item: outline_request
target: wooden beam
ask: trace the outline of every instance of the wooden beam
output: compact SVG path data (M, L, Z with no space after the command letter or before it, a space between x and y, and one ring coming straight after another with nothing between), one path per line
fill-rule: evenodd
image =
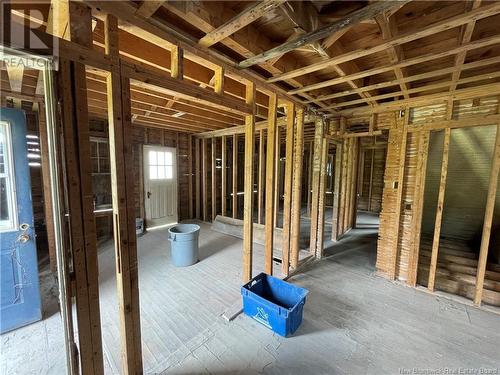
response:
M226 168L227 164L227 140L224 134L221 138L222 147L221 166L222 173L221 171L221 215L226 217L226 213L227 209L226 207L227 201L227 172Z
M324 128L323 119L318 117L315 123L314 149L312 178L312 194L311 217L310 240L310 247L309 252L316 257L318 233L319 202L320 186L321 170L323 138Z
M202 211L203 213L203 221L208 221L208 205L207 178L208 171L207 170L207 139L202 139L201 151L202 165L202 176L201 180L202 188L202 195L201 200L203 207Z
M150 18L162 5L166 1L164 0L145 0L137 10L135 14L142 17L146 18Z
M461 46L443 51L425 54L403 60L395 64L389 64L365 70L343 77L339 77L309 85L288 91L290 95L319 89L336 85L346 82L348 80L353 80L367 77L391 71L397 68L402 68L442 58L456 54L473 50L489 46L500 43L500 36L497 35L470 42ZM455 69L455 66L406 77L401 81L408 82L433 77L437 75L452 73ZM400 80L396 79L378 83L373 85L366 85L362 88L375 89L397 85ZM338 96L330 96L335 94L329 94L316 97L315 100L326 100L337 97L349 95L354 90L346 90L338 93ZM482 66L482 60L465 64L471 68L477 67L474 64L480 64L477 66ZM494 59L490 63L497 63ZM304 101L307 103L313 101Z
M257 214L258 218L257 220L258 224L262 224L262 216L264 192L264 182L265 178L264 169L264 128L259 131L259 140L258 163L258 199L257 197L258 205Z
M232 154L233 158L232 167L232 214L233 218L237 218L238 212L238 183L237 179L238 161L238 137L235 133L233 136Z
M435 278L437 266L440 241L440 236L445 194L448 167L449 151L451 129L447 128L445 132L443 148L443 153L441 167L441 174L435 220L435 225L433 239L432 252L430 264L430 269L428 279L428 288L430 291L434 291Z
M500 168L500 123L497 127L495 146L490 173L489 183L483 227L479 257L477 269L477 273L475 289L474 302L477 306L481 304L483 297L483 290L490 240L493 216L495 208L496 195L498 187L498 179Z
M201 140L195 138L195 200L196 214L196 218L201 219L200 200L200 176L201 172L200 167L200 144Z
M248 114L251 110L250 108L238 99L226 96L222 96L211 91L178 79L166 76L162 72L150 67L140 66L122 62L122 67L124 67L124 74L128 77L135 80L134 84L138 87L151 88L169 95L188 100L195 103L242 115Z
M222 95L224 92L224 70L221 66L215 70L214 75L214 90L216 94Z
M253 57L247 59L238 64L240 68L247 68L253 65L258 64L283 54L284 53L292 51L302 46L310 44L325 38L333 33L355 24L374 17L382 12L394 7L394 3L390 2L377 2L369 5L344 17L343 19L330 24L312 32L306 34L293 41L287 42ZM403 0L400 2L408 2L407 0Z
M193 150L192 152L193 140L192 135L188 135L188 190L188 194L189 198L188 207L189 215L189 219L193 219L194 218L193 213Z
M184 71L183 67L184 65L183 52L182 48L181 48L177 46L171 49L171 77L175 79L180 79L181 81L184 77Z
M307 190L307 216L311 218L311 194L312 180L313 158L313 146L314 142L312 140L309 144L308 157L308 169Z
M340 142L336 147L335 157L334 178L334 185L332 214L332 218L331 241L337 241L338 237L339 214L340 202L340 188L341 184L342 164L342 160L343 146Z
M290 263L290 247L291 225L292 188L292 184L294 160L293 160L295 124L295 108L293 104L288 104L286 114L287 119L286 134L285 165L284 188L283 226L282 253L282 271L283 275L288 276Z
M245 117L246 126L245 141L245 156L244 169L245 173L244 184L244 205L243 228L243 281L247 283L252 277L253 239L253 164L255 148L255 117L252 113ZM255 86L251 81L246 85L246 104L255 108L255 97L256 93Z
M455 70L452 75L452 83L450 87L450 92L454 92L456 89L458 80L459 80L463 67L466 56L466 52L460 52L455 59ZM460 41L461 45L465 44L471 41L471 40L476 23L476 20L471 20L470 22L462 26ZM482 0L473 0L475 1L465 3L467 10L476 9L481 5Z
M114 239L116 263L117 297L119 306L122 365L122 373L127 374L136 374L142 372L142 356L141 341L138 274L135 215L134 180L133 171L125 167L133 164L132 150L127 147L131 142L130 90L128 78L122 80L119 69L114 69L108 74L107 83L109 138L112 199L113 203ZM119 57L118 44L118 30L117 19L109 14L106 21L105 33L106 37L106 54L117 61Z
M276 228L278 225L278 216L280 208L280 203L281 195L280 197L281 189L281 134L280 136L281 130L278 126L275 131L276 135L275 140L276 138L275 153L276 151L275 162L275 166L274 168L275 172L275 176L274 183L275 181L274 200L275 200L274 207L274 221Z
M267 137L266 168L265 201L265 265L264 269L267 274L272 275L273 271L273 261L274 231L275 223L274 208L275 202L274 198L275 180L276 135L277 125L277 96L273 94L269 98L269 107Z
M408 107L404 110L404 114L397 122L398 131L400 135L399 140L399 164L397 186L397 190L394 220L393 224L395 240L393 249L391 249L391 259L392 265L389 276L392 280L396 278L398 254L400 226L400 220L402 208L404 179L404 173L406 161L407 136L410 117L410 110Z
M316 250L316 258L320 259L323 257L324 243L324 228L325 222L324 218L325 204L326 178L326 166L328 154L328 143L327 139L323 138L321 142L322 144L322 152L320 170L319 192L318 203L317 227Z
M304 120L304 113L303 109L297 109L296 114L296 133L295 140L294 161L293 176L292 199L291 228L291 242L290 246L291 250L291 265L293 269L297 269L299 262L300 240L300 227L302 203L302 186L303 154Z
M295 69L268 79L269 83L292 78L311 73L325 68L333 64L338 64L353 60L376 53L381 52L392 46L404 44L416 40L444 31L460 26L469 22L474 19L479 20L500 13L500 4L493 3L474 10L437 22L415 31L413 30L384 42L371 48L363 48L348 52L342 55L327 59L321 61L301 68ZM245 61L239 65L243 67L248 64ZM249 62L254 62L255 58ZM265 59L269 56L266 54Z
M285 2L282 0L264 0L262 1L258 1L249 6L240 13L226 22L222 25L208 33L204 37L199 40L199 45L208 48L238 31Z
M211 142L211 196L212 210L211 208L212 214L212 222L216 221L215 220L217 209L217 204L216 181L216 138L214 137Z

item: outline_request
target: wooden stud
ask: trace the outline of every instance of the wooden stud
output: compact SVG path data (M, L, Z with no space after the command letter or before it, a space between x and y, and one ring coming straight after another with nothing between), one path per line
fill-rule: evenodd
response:
M255 116L252 114L245 117L246 128L245 139L245 156L244 169L245 173L244 184L244 205L243 228L243 281L247 283L252 277L253 239L253 179L254 175L253 168L253 164L255 148ZM246 103L255 107L255 97L256 93L255 86L252 82L248 82L246 88Z
M322 150L323 142L322 143L324 129L323 118L318 118L315 123L314 149L312 179L312 193L311 216L310 241L310 254L316 256L317 254L318 224L319 208L320 183L321 173Z
M275 150L276 154L274 171L275 169L275 178L274 183L275 181L274 200L275 200L274 207L274 223L277 228L278 216L280 208L280 194L281 188L280 190L281 166L281 137L280 133L281 131L278 126L276 129L276 143Z
M336 148L335 156L334 179L334 192L332 214L332 222L331 237L332 241L337 241L338 237L339 214L340 202L340 188L341 184L342 164L342 159L343 147L342 143L337 143Z
M207 139L202 139L202 148L201 152L202 164L202 176L201 180L202 188L202 197L201 199L203 207L203 221L207 222L208 218L208 204L207 179L208 175L207 166Z
M441 173L435 221L435 225L430 266L428 282L428 288L430 291L434 291L435 278L437 266L441 227L444 204L446 184L447 174L448 168L449 150L451 130L449 127L445 131L441 169Z
M224 71L223 67L219 67L215 70L214 75L214 91L218 94L222 95L224 92Z
M233 146L232 150L233 154L232 173L232 214L233 218L237 218L238 212L238 197L237 192L238 194L237 172L238 166L238 135L234 134L233 137Z
M292 198L291 229L291 265L293 269L297 269L299 261L300 239L300 227L302 204L302 179L303 147L304 125L304 111L302 108L298 108L296 112L296 132L295 141L294 160Z
M274 211L275 199L274 201L275 177L276 140L277 120L277 98L276 94L271 94L269 97L269 105L267 137L266 167L265 200L265 264L264 269L267 274L272 275L273 271L273 258L274 236L275 220Z
M496 194L498 186L498 179L500 168L500 123L497 127L495 146L490 174L488 192L483 227L479 257L477 269L477 273L475 289L474 302L476 305L480 305L482 301L484 281L486 270L492 223L495 206Z
M182 80L183 78L183 49L177 46L171 50L171 77L173 78Z
M318 206L317 236L316 243L316 258L320 259L323 257L324 243L324 228L325 222L324 218L325 204L326 178L326 167L328 155L328 142L326 138L322 138L322 151L320 171L319 191Z
M412 231L411 246L408 263L408 277L407 284L412 287L416 286L417 278L419 255L422 219L425 188L426 175L429 146L429 131L422 131L419 136L419 143L417 164L416 179L414 195L414 213L411 224Z
M226 213L227 209L226 207L227 201L227 172L226 168L227 162L227 155L226 150L227 142L226 137L224 134L221 138L222 145L221 168L222 172L221 173L221 215L226 217Z
M212 207L211 211L212 215L212 223L213 221L214 223L217 212L217 204L216 181L216 138L212 138L211 145L211 199Z
M286 137L285 162L284 191L283 223L282 256L282 271L283 275L288 276L290 263L290 246L291 224L292 189L292 181L294 160L293 160L295 124L295 108L294 104L288 104L286 114L287 118Z
M258 195L257 202L258 200L257 220L258 224L261 224L263 215L262 212L263 207L264 187L264 181L265 177L264 172L264 131L262 128L259 132L259 140L258 163Z
M407 135L410 116L410 109L407 107L404 111L404 115L402 116L402 120L398 121L397 127L403 127L399 130L400 136L399 165L397 185L396 210L394 217L394 222L393 226L396 240L394 241L391 258L392 264L389 276L392 280L396 278L399 242L400 224L400 220L402 208L402 203L404 179L404 173L406 161Z
M201 219L200 195L200 171L201 173L200 166L200 143L203 140L195 139L195 197L196 217L197 219Z
M309 145L308 156L308 169L307 190L307 216L311 218L311 196L312 192L311 190L312 180L313 158L313 141L311 141Z
M192 135L188 135L188 190L188 197L189 197L188 201L189 219L193 219L193 166L193 162L192 141L193 143Z

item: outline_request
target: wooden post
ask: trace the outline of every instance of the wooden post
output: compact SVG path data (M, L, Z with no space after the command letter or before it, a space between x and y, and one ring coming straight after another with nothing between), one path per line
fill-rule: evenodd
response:
M255 132L255 114L245 115L245 156L244 201L243 234L243 281L247 283L252 277L253 227L253 168ZM252 81L246 84L246 104L253 106L255 111L255 93L256 95L255 85Z
M407 134L410 115L409 117L410 108L406 107L404 111L403 122L398 122L397 126L403 126L403 129L399 130L401 136L400 140L399 161L399 166L397 188L396 211L394 217L394 224L395 237L394 246L392 250L392 266L389 274L390 278L395 279L396 275L399 243L399 233L400 219L402 207L402 202L404 179L404 174L406 159L406 154Z
M288 276L289 271L290 249L291 221L292 186L293 159L294 141L295 106L291 104L287 104L286 121L286 138L285 161L284 192L283 228L282 247L282 271L283 275Z
M54 228L52 202L50 173L49 168L49 161L48 138L47 127L45 115L44 103L39 103L38 121L39 125L39 131L41 155L42 176L44 204L44 212L47 235L47 243L49 252L50 266L51 271L55 273L57 269L55 228Z
M207 139L202 139L202 156L201 154L202 160L202 194L203 216L203 221L207 221L208 217L208 206L207 202L208 198L207 189L207 163L206 159L207 149Z
M189 219L193 219L193 186L192 181L193 177L192 162L193 164L192 147L192 134L188 135L188 170L188 193L189 199L188 201Z
M122 373L127 374L133 374L142 373L142 355L140 321L140 310L137 255L135 220L134 183L133 171L125 166L134 164L131 146L131 105L129 80L124 77L120 79L120 70L114 69L107 76L107 87L109 134L111 181L113 208L117 290L120 320L122 364ZM118 22L115 16L107 15L105 31L106 38L106 53L117 63L119 56L118 47Z
M441 227L444 204L449 155L449 148L451 132L451 128L446 128L445 131L442 161L440 182L438 196L438 201L436 210L435 225L430 266L428 280L428 288L430 291L434 291L435 277L437 266Z
M491 169L485 213L483 224L483 228L477 271L475 290L474 302L476 305L480 305L482 301L483 288L487 262L493 216L495 207L496 194L498 186L498 179L500 167L500 123L497 127L495 147L493 157Z
M317 228L316 251L316 258L320 259L323 257L324 241L324 215L325 201L326 179L326 168L328 153L328 143L326 138L322 138L322 152L320 168L319 194L318 203L318 219Z
M201 219L200 201L200 144L201 140L199 139L195 139L195 199L196 213L196 217L197 219Z
M260 225L262 222L263 195L264 183L265 176L264 175L264 131L262 128L259 132L259 141L258 164L258 208L257 213L258 211L258 217L257 221Z
M300 238L300 225L302 202L302 180L303 146L304 120L304 112L303 108L298 108L296 114L296 133L295 142L294 161L292 197L291 232L291 265L294 270L298 267Z
M272 275L273 271L273 258L274 236L275 220L274 211L275 199L274 201L275 193L274 191L275 187L275 160L276 154L275 150L276 144L277 116L277 99L276 94L272 93L269 98L268 115L267 142L266 162L265 207L265 265L264 269L267 274Z
M274 197L275 201L274 208L274 221L276 228L278 225L278 216L280 208L280 168L281 144L280 127L276 127L276 143L275 150L276 154L275 163L275 189L274 193L275 193Z
M308 170L307 189L307 216L311 218L311 197L312 193L311 191L312 179L313 157L313 142L312 140L309 144L308 166Z
M338 237L339 214L340 204L340 187L341 183L342 163L342 159L343 147L342 143L337 143L336 148L335 157L334 180L334 192L332 214L332 224L331 237L332 241L337 241Z
M323 119L318 117L315 122L314 148L312 180L311 228L310 229L310 253L316 256L318 232L319 202L321 170L322 149L323 141L322 143L324 127Z
M367 209L369 212L371 211L372 199L373 182L374 164L375 153L375 149L374 147L371 151L371 156L370 173L369 182L368 201Z
M219 67L215 69L214 74L214 91L218 94L223 94L224 82L224 69L223 67Z
M410 286L416 286L417 278L420 243L423 208L425 188L427 162L429 143L429 131L422 131L419 135L418 157L417 161L416 180L414 194L414 214L412 218L411 226L412 230L411 249L408 262L408 277L407 284Z
M221 201L221 215L226 217L227 190L226 192L227 182L227 176L226 163L227 165L226 159L227 157L226 152L226 148L227 140L224 134L221 138L222 146L221 144L222 149L221 164Z
M232 214L233 218L237 218L238 210L238 198L237 194L238 190L237 177L238 153L238 135L234 133L233 138L233 150L232 148L233 153L232 174Z
M215 137L212 137L211 144L211 195L212 207L211 211L212 217L212 222L215 221L217 207L216 180L216 141Z
M174 46L171 51L171 76L172 78L183 79L183 49L178 46Z

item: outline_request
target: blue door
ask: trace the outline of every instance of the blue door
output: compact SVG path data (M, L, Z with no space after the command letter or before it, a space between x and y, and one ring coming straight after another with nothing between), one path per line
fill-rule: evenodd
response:
M1 305L0 314L0 334L41 319L41 307L35 238L33 213L31 197L31 189L26 140L26 123L23 111L7 108L0 108L0 115L0 284Z

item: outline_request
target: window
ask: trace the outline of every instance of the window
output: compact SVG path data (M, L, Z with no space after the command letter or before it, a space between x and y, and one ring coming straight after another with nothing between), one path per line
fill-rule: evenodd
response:
M7 231L16 229L16 217L15 213L17 210L16 208L14 182L14 175L12 153L12 148L10 132L10 125L5 122L0 122L0 231Z
M148 157L149 159L149 178L153 180L166 179L173 179L173 157L172 152L166 151L149 151Z
M110 174L110 168L109 147L107 139L103 138L97 138L91 137L90 140L91 151L92 171L93 174Z

